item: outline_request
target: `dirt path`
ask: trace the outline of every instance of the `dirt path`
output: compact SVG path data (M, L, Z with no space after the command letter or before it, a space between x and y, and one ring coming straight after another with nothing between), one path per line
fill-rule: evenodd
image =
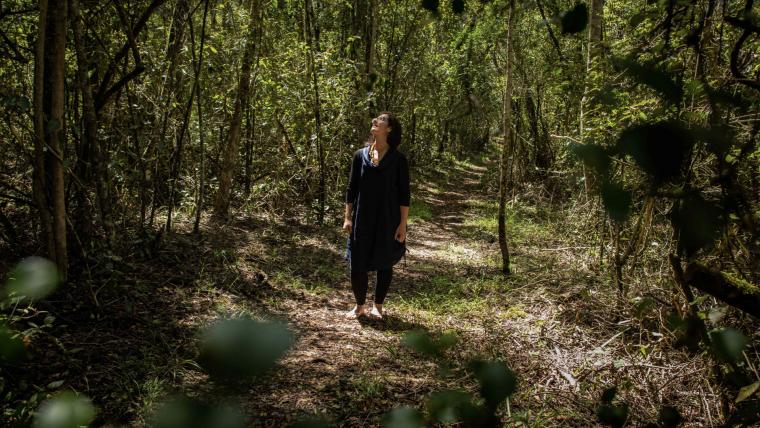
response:
M592 247L571 240L572 231L563 230L563 215L540 217L547 209L528 202L511 206L510 226L514 274L506 278L499 273L499 255L495 232L495 201L485 193L488 167L484 164L459 162L431 176L415 177L407 260L398 264L386 305L385 322L347 321L342 316L353 304L343 258L345 238L336 227L328 230L290 224L265 224L250 220L231 225L225 233L236 238L237 246L231 253L241 282L215 298L218 314L249 312L285 318L296 333L297 341L274 374L237 398L255 426L279 426L298 417L318 414L343 426L377 426L382 415L399 404L422 408L429 393L451 388L476 392L476 383L465 370L466 362L475 357L504 360L519 374L519 390L504 413L524 419L529 426L587 426L595 423L595 409L602 390L617 383L620 397L629 404L633 422L654 421L662 405L676 405L689 422L701 425L716 402L708 384L698 377L707 370L701 360L676 351L663 352L656 344L664 337L645 322L615 311L614 294L593 269L596 255ZM455 364L451 376L441 378L435 364L401 345L405 331L453 332L461 343L448 355ZM188 376L184 387L203 387L205 378Z

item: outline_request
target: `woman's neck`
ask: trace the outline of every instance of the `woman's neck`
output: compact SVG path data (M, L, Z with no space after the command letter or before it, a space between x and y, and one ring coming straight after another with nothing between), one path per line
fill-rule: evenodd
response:
M380 153L384 153L388 150L389 146L386 139L382 139L376 138L375 139L373 144L375 149Z

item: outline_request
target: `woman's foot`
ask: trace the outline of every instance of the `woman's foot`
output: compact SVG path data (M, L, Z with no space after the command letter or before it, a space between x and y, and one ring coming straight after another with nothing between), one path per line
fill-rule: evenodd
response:
M376 319L380 320L383 319L383 314L382 305L375 304L372 308L370 312L370 317Z
M345 314L345 318L351 320L356 319L367 314L366 313L365 305L356 305L352 310Z

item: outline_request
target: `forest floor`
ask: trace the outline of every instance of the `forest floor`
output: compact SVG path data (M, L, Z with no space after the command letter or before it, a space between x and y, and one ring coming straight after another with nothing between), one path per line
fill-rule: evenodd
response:
M229 394L241 407L253 426L281 426L302 416L319 415L342 426L377 426L385 412L404 404L424 410L426 399L435 391L458 388L477 395L477 382L466 368L472 358L502 360L518 374L518 391L499 409L506 426L595 426L595 410L603 390L617 384L619 398L630 406L629 421L637 425L655 421L662 405L675 406L691 427L719 423L719 396L708 381L711 372L706 358L673 348L671 334L659 330L666 313L656 309L639 318L619 309L611 283L598 269L598 244L582 237L569 212L536 189L531 197L510 202L507 228L512 256L512 275L502 276L496 230L497 209L492 160L476 157L465 161L451 160L430 173L414 175L407 258L396 267L383 321L343 319L354 304L343 258L346 238L338 225L319 227L261 216L236 219L223 226L207 224L200 237L180 231L168 237L156 253L114 260L91 273L109 280L74 285L70 292L91 297L68 311L56 310L57 321L32 346L39 356L38 373L28 381L41 386L60 380L54 388L73 388L93 397L100 409L100 422L141 425L167 396L178 391L203 397L220 391L196 363L198 330L217 319L243 314L286 321L297 341L271 374ZM445 354L452 371L442 376L435 362L402 345L404 334L412 330L453 334L459 343Z

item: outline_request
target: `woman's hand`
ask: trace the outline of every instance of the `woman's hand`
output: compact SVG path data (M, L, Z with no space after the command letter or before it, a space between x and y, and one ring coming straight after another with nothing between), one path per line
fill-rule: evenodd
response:
M343 225L343 230L349 234L351 234L352 230L352 221L349 219L345 219Z
M407 229L406 224L402 223L397 227L394 238L399 242L405 242L406 237L407 233Z

